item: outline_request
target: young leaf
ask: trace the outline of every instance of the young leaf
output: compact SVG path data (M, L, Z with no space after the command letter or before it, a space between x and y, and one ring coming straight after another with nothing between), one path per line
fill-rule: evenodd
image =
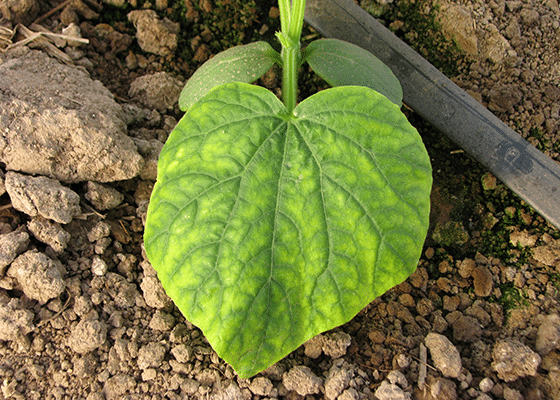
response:
M400 83L389 67L367 50L351 43L336 39L320 39L309 44L304 52L304 58L315 72L332 86L358 85L368 87L381 93L401 108L403 95Z
M266 42L261 41L245 45L236 46L219 53L205 63L190 77L182 91L179 98L179 106L181 110L185 111L208 92L212 88L225 83L236 82L243 82L250 83L255 81L267 72L275 62L281 63L280 55Z
M427 231L430 199L431 173L429 158L419 135L396 106L378 92L362 87L342 87L325 90L301 102L291 115L274 95L263 88L242 83L231 83L215 88L188 111L171 134L160 155L157 181L150 201L144 238L147 255L167 292L187 319L200 328L218 355L230 364L241 377L250 377L284 357L313 336L347 322L371 301L404 280L415 270Z

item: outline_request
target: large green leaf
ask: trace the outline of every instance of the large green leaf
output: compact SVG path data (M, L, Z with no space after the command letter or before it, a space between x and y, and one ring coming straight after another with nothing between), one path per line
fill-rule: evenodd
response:
M281 62L280 55L266 42L260 41L251 44L236 46L219 53L205 63L190 77L182 91L179 98L179 106L181 110L185 111L197 101L201 98L211 89L224 83L239 82L244 82L249 83L253 82L262 76L272 67L275 62Z
M149 206L145 235L146 252L168 294L188 320L199 327L217 353L243 377L252 376L280 359L314 336L348 321L372 300L404 280L415 270L427 231L431 174L429 159L420 137L395 104L371 89L360 87L344 87L325 90L303 101L291 115L272 93L260 87L235 82L215 88L188 111L171 134L160 155L157 180Z
M365 86L380 92L401 108L402 104L403 91L399 81L389 67L367 50L348 42L336 39L322 39L311 42L304 52L304 58L315 72L333 86L345 86L350 85Z

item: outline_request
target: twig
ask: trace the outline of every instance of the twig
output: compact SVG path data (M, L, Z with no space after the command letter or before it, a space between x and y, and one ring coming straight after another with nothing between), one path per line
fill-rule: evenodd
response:
M39 17L32 24L36 24L51 16L53 14L65 7L73 1L74 0L67 0L55 7L53 9Z

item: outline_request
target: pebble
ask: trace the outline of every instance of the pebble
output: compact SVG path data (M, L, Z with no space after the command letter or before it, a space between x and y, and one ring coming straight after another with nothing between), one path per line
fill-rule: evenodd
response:
M26 296L31 299L37 300L43 305L51 299L56 298L65 290L65 283L63 277L64 268L59 261L54 261L45 254L41 253L36 250L29 250L16 258L12 263L6 274L16 279Z
M83 320L76 324L72 329L67 342L68 346L76 353L84 354L93 351L105 343L107 335L107 328L106 324L98 320Z
M124 195L115 189L104 184L96 182L88 181L87 186L87 190L84 197L99 211L103 211L115 208L121 204L124 199Z
M135 10L130 12L127 16L129 21L133 23L137 31L136 36L140 48L146 52L162 56L166 56L171 54L176 50L178 42L178 34L180 30L180 24L173 22L166 18L160 20L155 10Z
M493 287L493 275L486 267L481 266L474 268L471 272L472 278L473 276L474 290L475 294L480 297L488 297L492 293Z
M330 370L326 378L324 386L325 392L325 397L330 400L336 399L348 386L354 374L352 370L348 368L333 366Z
M166 348L161 344L156 342L152 342L143 346L139 349L138 354L137 365L141 370L145 370L149 368L159 368L164 359L166 352Z
M493 389L494 385L494 383L491 378L487 377L485 377L479 382L479 386L480 390L484 393L488 393L489 392Z
M34 177L21 174L11 171L7 171L6 176L5 185L13 206L16 210L20 211L32 217L39 215L45 218L64 224L70 223L74 217L81 214L81 210L79 205L80 199L78 195L73 191L63 186L56 180L42 176Z
M21 307L19 299L13 298L6 304L0 303L0 340L8 341L13 340L15 341L21 339L22 335L26 335L34 329L33 319L35 315L32 311Z
M158 309L165 309L169 307L173 304L172 300L166 293L158 278L154 276L144 276L140 285L143 295L145 301L148 306Z
M283 374L282 381L288 391L296 391L300 396L305 396L319 393L322 385L322 380L313 373L309 367L305 366L296 366Z
M395 384L393 384L386 380L384 380L376 390L374 393L378 400L411 400L412 398L411 394L404 391L400 387Z
M250 382L249 389L254 395L268 397L271 392L273 388L273 384L272 384L271 380L265 377L256 377Z
M460 354L456 347L451 342L448 338L440 334L434 333L430 333L426 336L425 343L426 347L429 349L436 368L440 370L445 377L458 378L461 372L462 364Z
M493 361L491 365L492 369L496 372L499 378L507 382L513 381L521 377L529 376L533 376L537 374L537 370L541 362L541 357L527 346L515 339L499 340L494 346L492 353Z
M550 314L545 319L538 329L535 347L536 351L542 356L547 354L556 349L560 349L560 316L557 314Z
M433 399L442 400L455 400L458 398L456 388L456 384L449 379L439 377L435 378L430 376L428 378L428 385L430 389L430 393Z
M5 272L7 268L17 256L27 250L29 243L29 234L26 232L16 232L18 231L4 234L0 234L0 277L4 276Z
M27 223L29 231L40 241L50 246L55 252L60 253L66 249L67 245L71 238L71 236L59 223L53 222L43 217L37 216Z
M474 342L478 340L482 335L482 329L479 321L472 317L468 316L461 315L452 325L453 329L453 338L455 342Z
M183 87L183 82L175 78L166 72L158 72L151 75L144 75L135 79L130 85L129 96L139 101L148 108L157 110L161 112L165 112L172 109L177 103Z

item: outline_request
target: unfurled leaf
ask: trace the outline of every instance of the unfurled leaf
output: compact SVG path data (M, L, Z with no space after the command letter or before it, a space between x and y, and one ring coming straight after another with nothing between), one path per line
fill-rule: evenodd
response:
M261 41L249 44L233 47L218 54L203 64L191 77L187 82L180 95L179 104L180 109L184 111L205 95L211 89L224 83L239 82L249 83L253 82L262 76L272 67L275 62L280 62L279 54L266 42Z
M377 91L384 95L400 107L402 103L403 92L400 83L389 67L367 50L351 43L336 39L321 39L313 42L305 49L304 58L315 72L332 86L358 85L368 87Z
M241 377L250 377L284 357L313 336L347 322L371 301L404 280L415 270L425 238L428 224L431 171L429 159L420 137L395 104L375 91L362 87L342 87L322 91L300 103L292 116L272 93L260 87L235 82L215 88L190 108L170 136L160 155L157 181L150 201L145 232L146 252L168 294L188 320L200 328L218 355L230 364Z

